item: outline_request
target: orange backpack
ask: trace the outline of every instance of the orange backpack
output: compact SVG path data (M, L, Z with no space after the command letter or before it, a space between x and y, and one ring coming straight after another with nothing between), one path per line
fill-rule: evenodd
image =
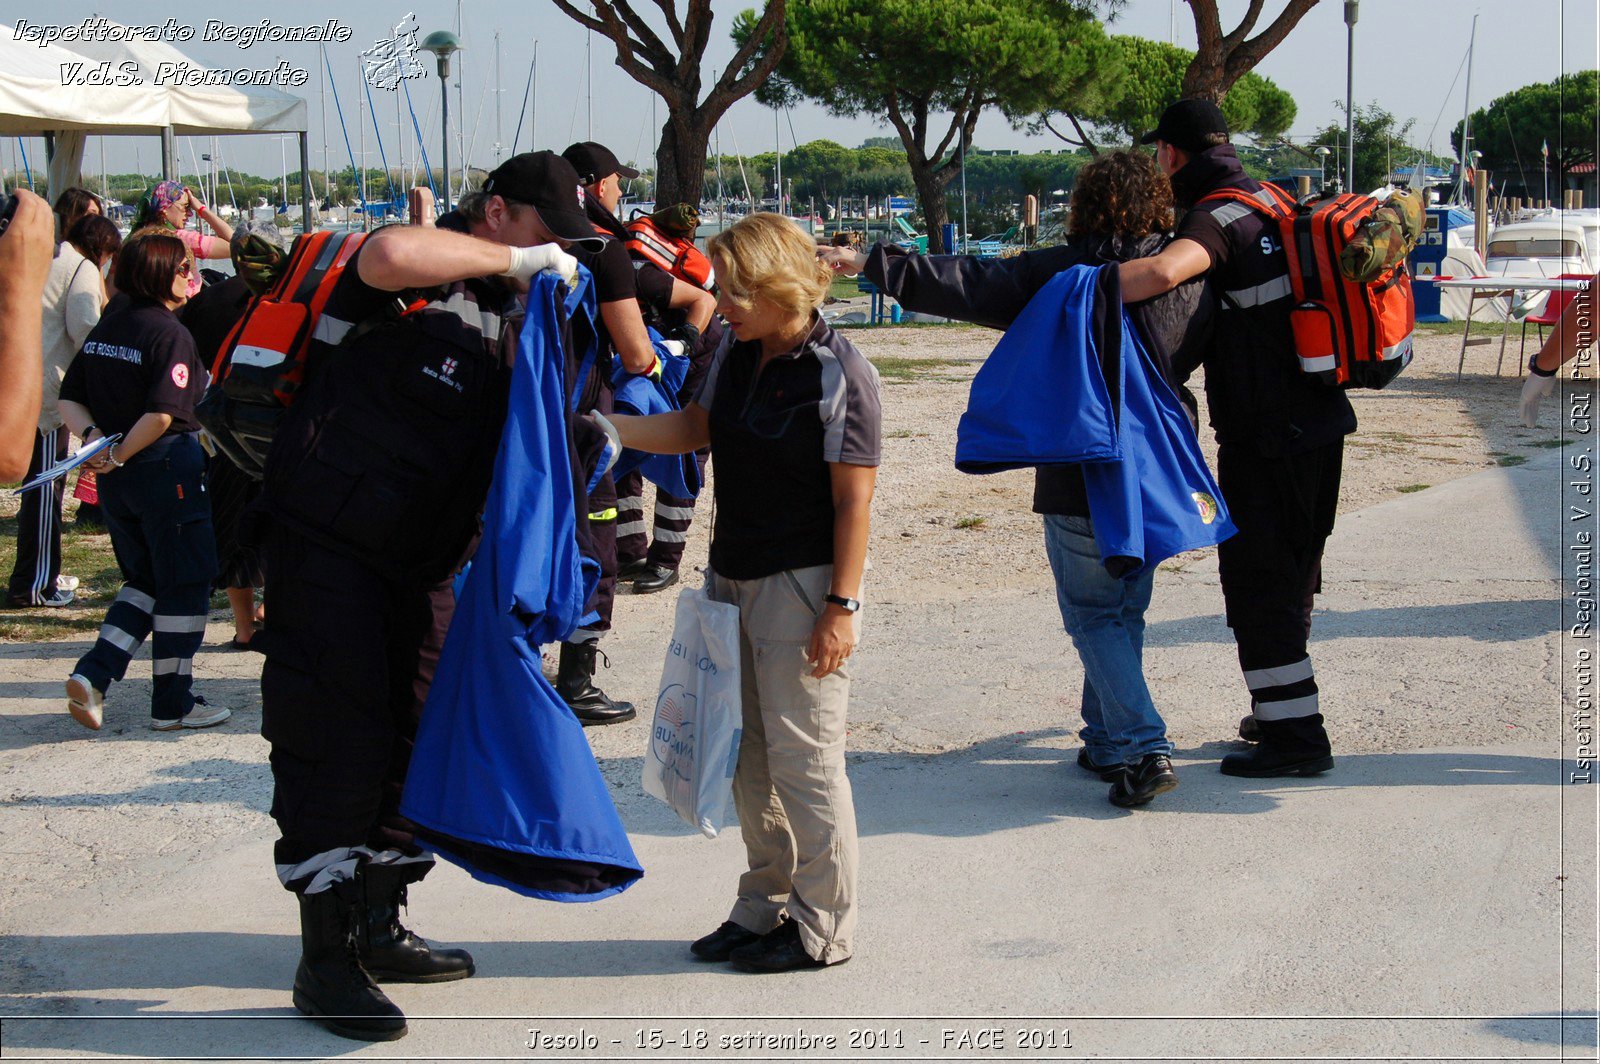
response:
M625 245L631 254L655 265L677 278L706 290L712 290L714 283L713 269L709 260L695 245L691 239L671 235L658 226L651 215L640 215L627 223L628 238Z
M1290 284L1295 303L1289 314L1301 370L1327 384L1342 388L1383 388L1411 361L1415 315L1411 281L1403 256L1372 279L1353 279L1346 271L1350 257L1343 254L1382 206L1371 197L1347 194L1318 198L1303 204L1275 185L1263 184L1261 195L1230 188L1214 191L1200 201L1231 200L1263 213L1275 221L1288 262Z
M314 341L338 347L379 322L349 324L324 315L323 310L342 273L364 239L365 233L321 231L297 237L279 278L265 293L252 299L245 312L216 352L202 352L202 357L214 357L210 387L197 408L197 416L220 450L244 471L259 479L271 440L304 380Z

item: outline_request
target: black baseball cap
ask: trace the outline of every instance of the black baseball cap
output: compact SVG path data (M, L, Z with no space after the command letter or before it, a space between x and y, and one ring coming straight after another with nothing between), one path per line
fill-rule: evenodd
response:
M1162 114L1156 128L1141 139L1142 145L1162 141L1187 152L1198 153L1214 145L1206 138L1212 134L1230 135L1225 118L1216 104L1209 100L1195 98L1181 100L1167 108Z
M507 201L533 206L546 226L557 236L590 252L604 247L605 238L597 232L585 214L584 203L587 195L577 174L567 160L551 151L524 152L511 157L489 174L482 187L484 194L498 195Z
M639 176L639 170L622 165L612 151L597 142L579 142L568 147L561 155L574 167L584 185L592 185L612 174L631 179Z

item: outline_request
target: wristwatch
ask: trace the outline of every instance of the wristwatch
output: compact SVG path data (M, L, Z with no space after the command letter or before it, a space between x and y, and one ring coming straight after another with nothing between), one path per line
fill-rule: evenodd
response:
M853 614L859 611L863 604L858 600L829 593L822 596L825 603L836 605Z

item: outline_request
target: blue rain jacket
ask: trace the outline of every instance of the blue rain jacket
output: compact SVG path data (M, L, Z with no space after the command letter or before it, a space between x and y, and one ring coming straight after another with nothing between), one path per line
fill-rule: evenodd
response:
M448 634L419 727L400 813L417 824L421 841L475 877L533 897L566 902L598 900L626 889L643 874L580 724L543 676L539 644L562 640L576 627L593 584L585 573L575 533L582 474L576 474L563 395L574 364L562 346L563 323L570 314L593 313L593 295L584 281L562 307L563 292L554 278L541 273L534 281L512 373L507 417L485 510L483 534Z
M681 410L678 397L690 368L690 361L687 357L675 355L663 347L655 330L649 329L650 335L662 365L661 380L627 373L619 359L615 361L612 378L614 407L620 414L648 415ZM668 494L680 498L697 498L701 483L699 466L693 453L685 455L657 455L624 448L612 473L616 479L636 470Z
M1187 415L1121 307L1116 265L1097 267L1080 265L1064 270L1041 289L1008 329L973 381L968 409L959 423L956 467L973 474L1069 462L1082 467L1097 544L1108 569L1120 576L1135 575L1177 553L1217 544L1236 532Z

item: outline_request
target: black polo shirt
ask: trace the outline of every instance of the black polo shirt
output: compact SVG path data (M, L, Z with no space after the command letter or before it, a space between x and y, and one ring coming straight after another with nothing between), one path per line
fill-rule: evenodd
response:
M59 397L85 405L103 435L126 434L146 412L169 414L173 418L167 434L198 431L193 409L208 384L208 370L200 361L194 339L171 310L153 301L127 299L108 311L93 329L65 373Z
M830 462L875 467L880 463L881 408L878 372L850 343L819 319L806 339L792 352L775 357L762 369L760 342L738 342L730 331L714 356L695 402L708 411L717 516L709 558L714 571L730 580L756 579L787 570L829 564L833 562L834 514Z

